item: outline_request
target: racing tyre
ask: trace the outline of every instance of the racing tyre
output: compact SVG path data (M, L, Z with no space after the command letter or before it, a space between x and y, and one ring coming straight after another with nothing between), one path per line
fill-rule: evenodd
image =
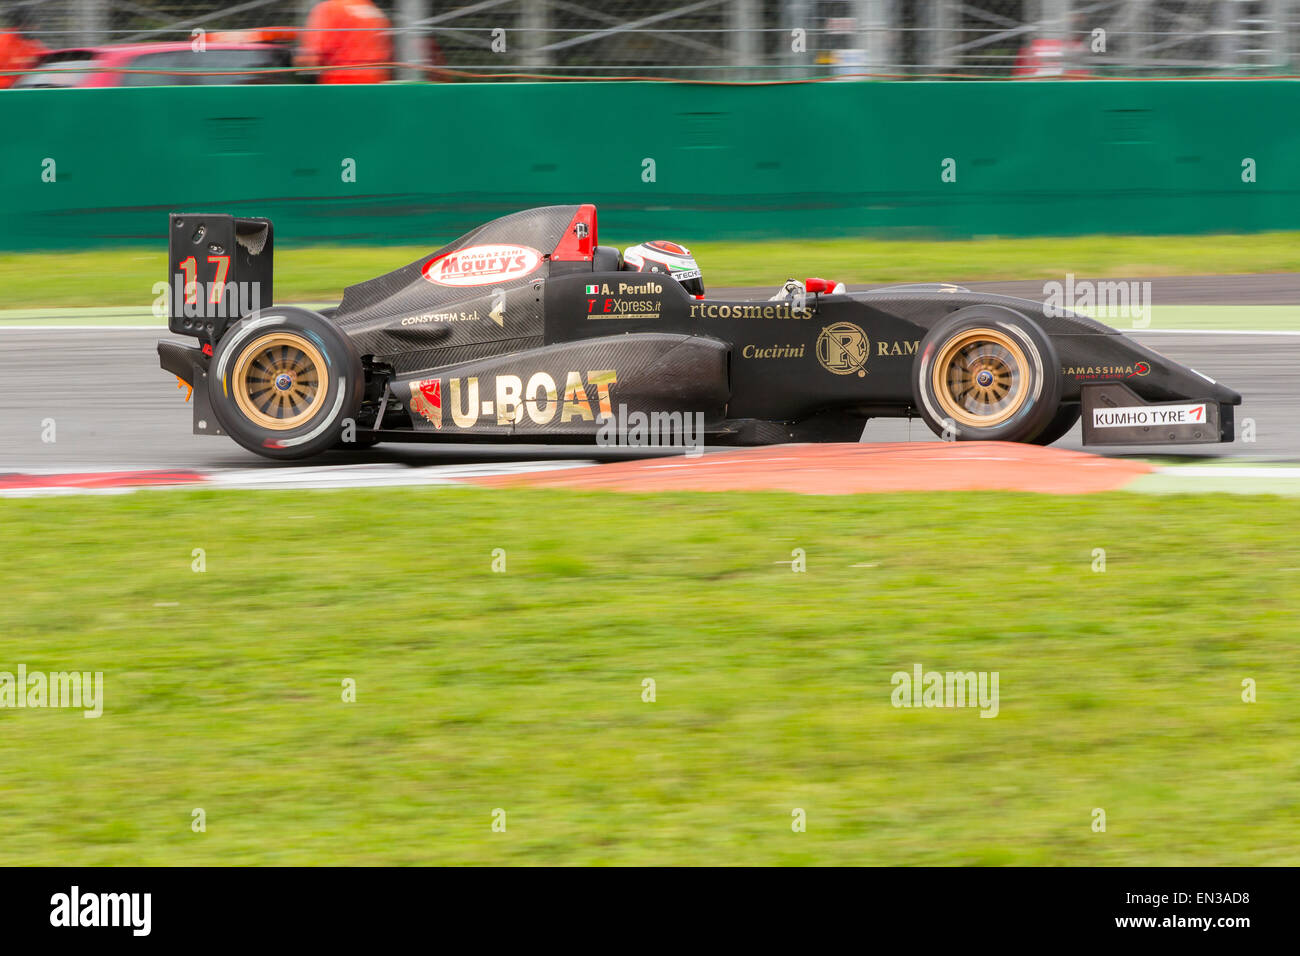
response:
M1058 407L1057 412L1041 433L1033 439L1032 443L1045 446L1053 443L1068 434L1081 417L1081 406L1077 404L1063 404Z
M1036 324L1019 312L1000 306L975 305L956 311L935 325L922 340L913 370L912 385L914 403L935 435L958 440L991 440L1029 442L1045 432L1059 410L1061 387L1058 359L1050 339Z
M339 444L345 419L355 418L364 394L364 375L360 358L349 339L325 318L304 308L286 307L266 310L234 324L214 349L208 380L210 402L223 430L243 446L266 457L285 460L311 457Z

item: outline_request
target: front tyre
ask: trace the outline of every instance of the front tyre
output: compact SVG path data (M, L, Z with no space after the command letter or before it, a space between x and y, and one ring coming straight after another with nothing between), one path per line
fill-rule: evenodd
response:
M947 440L988 440L1029 442L1045 431L1056 415L1060 403L1061 385L1058 359L1050 339L1029 317L1003 306L977 305L958 310L936 324L921 341L912 379L913 399L930 429Z
M243 446L265 457L284 460L312 457L339 444L345 422L356 417L364 391L364 375L360 358L349 339L324 317L303 308L285 307L266 310L233 325L214 350L208 382L210 401L223 430Z

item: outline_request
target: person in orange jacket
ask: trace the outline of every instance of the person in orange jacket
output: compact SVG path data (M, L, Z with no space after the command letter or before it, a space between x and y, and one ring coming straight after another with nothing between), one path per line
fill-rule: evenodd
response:
M38 41L23 36L23 31L31 29L34 24L31 12L26 7L19 7L9 14L10 30L0 29L0 71L25 70L33 66L41 55L47 52L47 48ZM0 75L0 89L5 89L13 85L19 77L16 73L11 75Z
M392 62L392 47L389 35L391 24L381 11L368 0L324 0L313 8L308 18L299 52L299 63L308 68L353 67L349 69L321 69L318 83L380 83L391 79L389 69L380 65Z

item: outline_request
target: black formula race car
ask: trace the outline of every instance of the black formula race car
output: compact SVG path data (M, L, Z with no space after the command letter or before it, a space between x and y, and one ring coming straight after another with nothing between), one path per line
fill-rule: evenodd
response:
M897 286L852 294L823 281L791 282L772 300L739 300L692 295L687 285L662 272L629 271L618 249L599 245L594 205L533 208L489 222L409 265L346 289L339 306L319 311L273 304L273 229L268 219L178 213L170 216L170 331L199 340L195 347L160 342L161 366L193 387L195 433L224 434L267 458L304 458L350 442L356 447L387 441L593 442L638 422L700 422L706 440L720 444L858 440L869 417L919 415L944 439L1051 443L1083 417L1085 444L1149 444L1231 442L1237 393L1091 319L1026 300L940 284Z

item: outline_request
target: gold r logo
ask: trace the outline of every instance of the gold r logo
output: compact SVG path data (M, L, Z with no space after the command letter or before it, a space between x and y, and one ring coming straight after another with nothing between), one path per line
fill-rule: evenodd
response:
M864 368L870 355L869 340L864 330L855 324L847 322L839 322L823 328L817 342L817 355L822 366L832 373L842 375L856 373L861 377L866 375Z

